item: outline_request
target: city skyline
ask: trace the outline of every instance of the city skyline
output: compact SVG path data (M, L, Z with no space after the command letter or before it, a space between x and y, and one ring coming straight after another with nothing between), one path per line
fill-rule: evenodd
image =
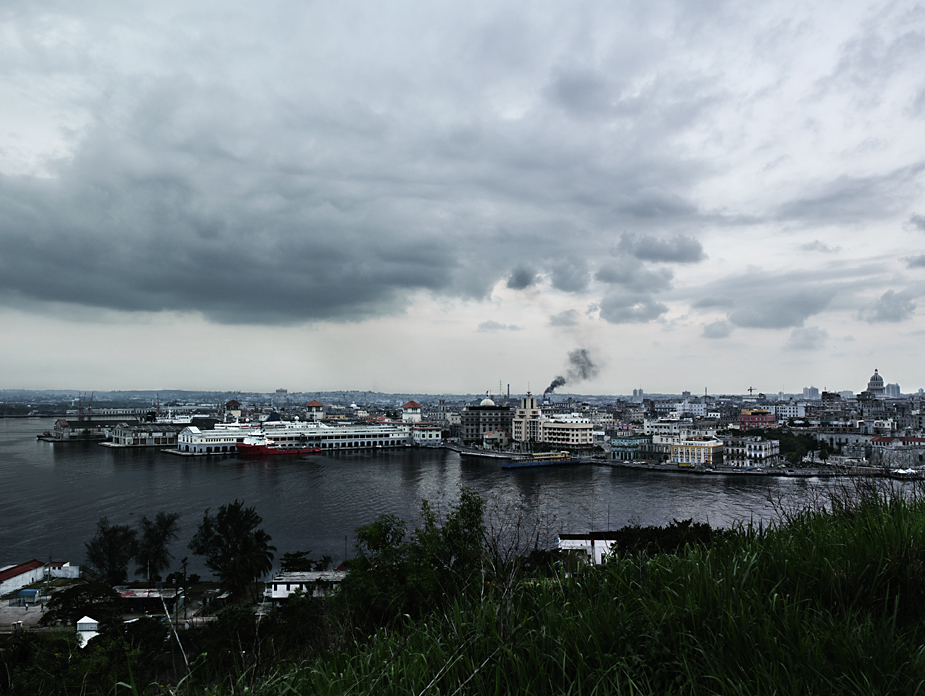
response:
M690 5L679 0L647 4L473 2L310 5L295 2L131 5L90 2L72 6L41 0L16 6L0 16L0 326L0 387L29 389L354 390L475 393L510 384L512 393L537 392L574 366L569 356L583 350L596 369L576 376L566 389L588 394L647 392L798 393L806 386L860 392L875 369L909 394L925 385L919 346L925 327L920 305L925 291L925 81L916 68L925 58L925 12L912 1Z

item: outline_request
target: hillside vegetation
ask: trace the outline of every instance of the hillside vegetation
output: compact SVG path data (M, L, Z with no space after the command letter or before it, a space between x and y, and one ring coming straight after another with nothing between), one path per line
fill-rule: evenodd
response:
M228 611L215 634L180 633L194 664L179 686L162 687L139 679L144 665L133 668L134 690L199 694L739 694L915 694L925 682L925 502L914 490L903 494L867 483L804 508L781 509L781 522L768 526L744 526L719 533L685 521L661 530L627 527L617 553L605 566L590 568L538 553L530 545L505 545L485 532L482 500L470 493L441 521L426 504L424 526L406 537L402 521L385 517L359 531L358 562L336 603L300 598L285 612L257 624L244 611ZM112 667L98 693L112 693L115 679L128 682L126 669ZM14 677L5 691L28 694ZM4 661L10 666L10 647L4 647ZM226 637L238 636L232 652Z

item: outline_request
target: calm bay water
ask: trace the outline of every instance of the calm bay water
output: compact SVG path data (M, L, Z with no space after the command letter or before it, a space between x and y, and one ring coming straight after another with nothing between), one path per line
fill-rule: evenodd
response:
M106 514L112 524L134 524L141 515L153 516L159 510L182 513L180 539L171 549L176 558L190 556L190 572L206 573L203 565L185 549L205 510L239 499L256 508L280 555L286 551L311 550L315 558L327 553L339 563L353 546L353 530L387 512L414 523L423 497L444 507L457 501L459 488L467 485L489 499L505 502L525 501L554 522L556 531L571 532L617 528L633 520L645 525L690 518L723 527L742 520L769 520L773 513L767 499L769 491L796 497L816 480L732 476L693 476L680 473L653 473L593 466L503 472L496 461L465 457L446 450L415 450L354 454L333 454L294 459L246 460L231 456L219 458L184 458L152 450L116 450L93 444L55 444L38 441L35 436L54 425L50 419L0 419L0 566L36 558L84 563L85 543L93 536L98 518Z

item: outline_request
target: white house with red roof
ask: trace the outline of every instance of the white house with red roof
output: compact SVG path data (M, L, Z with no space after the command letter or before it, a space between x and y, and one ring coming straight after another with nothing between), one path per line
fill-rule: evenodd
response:
M420 423L422 419L421 410L421 405L412 400L402 406L402 422Z
M890 468L920 467L925 466L925 438L918 437L884 436L872 438L870 442L871 446L871 454L869 460L872 465Z
M307 419L313 421L321 421L324 417L324 406L316 400L313 400L307 404L306 403L305 411Z
M4 595L43 580L48 573L52 577L64 577L75 578L79 576L79 566L72 566L68 563L60 562L45 563L35 559L16 565L11 565L0 567L0 596Z

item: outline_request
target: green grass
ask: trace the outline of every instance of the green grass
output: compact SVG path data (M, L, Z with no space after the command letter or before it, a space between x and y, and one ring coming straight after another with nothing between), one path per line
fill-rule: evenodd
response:
M442 615L429 617L294 670L275 681L272 691L305 694L488 694L511 693L548 694L910 694L925 692L925 650L922 633L925 610L925 505L922 501L882 498L824 512L806 512L777 527L742 527L710 547L690 547L678 554L638 555L618 558L603 568L520 586L509 603L491 595L474 604L455 603Z
M220 673L206 671L206 664L220 656L209 654L172 693L203 694L405 695L410 694L694 694L763 695L925 694L925 498L876 491L846 496L810 510L789 513L782 524L742 525L708 542L685 546L672 553L655 552L659 545L637 544L605 565L566 576L561 569L550 577L527 579L506 588L499 582L447 599L438 610L417 618L397 617L372 635L348 626L349 614L319 614L307 603L288 630L306 644L324 633L338 638L303 653L299 664L269 656L265 664L228 662ZM137 679L131 693L165 692L157 687L139 687ZM231 614L227 615L228 631L237 630ZM266 655L274 655L271 642L262 644Z

